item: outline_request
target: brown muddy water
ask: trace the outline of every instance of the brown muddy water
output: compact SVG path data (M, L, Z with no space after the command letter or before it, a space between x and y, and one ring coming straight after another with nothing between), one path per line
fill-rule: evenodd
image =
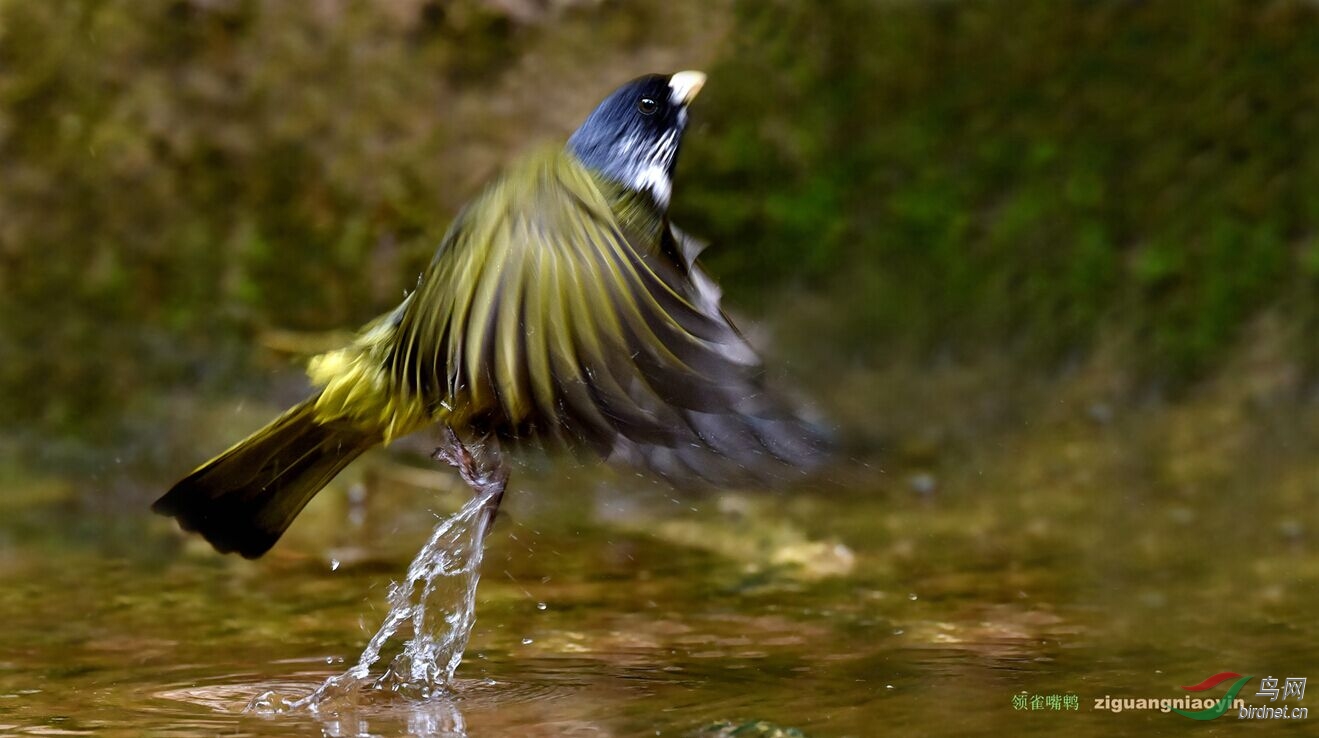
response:
M1180 689L1224 670L1254 676L1238 696L1250 705L1280 705L1256 694L1263 677L1319 679L1319 476L1313 463L1275 464L1266 454L1246 470L1223 468L1221 447L1206 446L1186 457L1164 432L1079 424L922 472L848 461L792 491L686 493L594 467L520 467L483 561L475 628L452 697L427 700L365 699L327 714L251 715L243 707L260 693L304 694L353 663L384 615L385 596L440 515L456 511L464 498L448 477L420 463L368 457L352 475L368 483L330 489L267 558L253 563L219 556L123 499L155 494L99 496L65 483L4 471L0 505L0 735L207 736L691 736L1068 735L1232 734L1251 729L1234 711L1202 723L1171 712L1122 708L1122 699L1171 700L1191 694ZM1265 730L1313 734L1313 718L1270 721ZM1319 706L1319 684L1290 706ZM1230 682L1202 693L1217 700Z

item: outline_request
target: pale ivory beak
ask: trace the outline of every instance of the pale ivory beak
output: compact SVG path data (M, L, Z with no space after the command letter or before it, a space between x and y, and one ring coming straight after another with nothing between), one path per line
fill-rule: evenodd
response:
M704 73L697 71L683 71L673 75L670 79L671 99L674 104L685 106L691 103L703 86L707 78Z

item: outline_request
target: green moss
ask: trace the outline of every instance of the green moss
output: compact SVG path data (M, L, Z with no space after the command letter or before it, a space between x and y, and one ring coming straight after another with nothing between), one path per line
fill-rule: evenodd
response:
M1309 133L1316 93L1289 84L1319 62L1319 11L1310 4L1233 2L1094 3L1035 1L1023 2L899 3L840 2L823 10L786 2L743 2L736 47L713 72L710 98L701 112L711 128L690 141L680 215L722 247L709 251L711 264L742 291L792 281L838 294L835 318L861 354L909 343L926 350L1020 347L1033 358L1066 357L1117 326L1143 337L1134 360L1159 379L1186 380L1203 374L1237 339L1244 323L1264 310L1314 291L1290 244L1315 232L1319 215L1309 192L1319 175Z

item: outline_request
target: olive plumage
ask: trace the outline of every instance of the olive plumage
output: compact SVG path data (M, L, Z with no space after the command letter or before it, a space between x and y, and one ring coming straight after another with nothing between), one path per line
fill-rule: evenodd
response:
M819 456L821 443L815 430L765 390L759 357L720 308L718 288L695 260L701 246L674 228L667 217L674 168L691 101L705 80L697 71L635 79L606 98L564 146L536 152L511 167L461 211L414 290L398 308L367 325L352 344L312 359L308 369L316 394L176 484L153 508L201 534L219 550L256 558L269 549L316 492L366 449L438 423L454 447L443 454L474 487L497 482L499 494L507 474L481 472L500 465L497 442L555 444L637 464L673 478L699 477L717 481L745 475L773 475L807 468ZM467 448L481 448L485 458L473 459Z

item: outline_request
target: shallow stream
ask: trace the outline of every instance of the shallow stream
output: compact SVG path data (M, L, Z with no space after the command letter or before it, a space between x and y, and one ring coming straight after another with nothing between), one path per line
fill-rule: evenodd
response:
M1203 725L1158 709L1096 709L1103 698L1173 699L1189 695L1180 689L1223 670L1256 675L1239 696L1255 706L1260 677L1319 677L1319 562L1311 482L1269 491L1242 488L1231 504L1170 494L1132 470L1124 487L1101 494L1072 478L1033 473L1032 487L1012 489L971 472L944 488L858 463L791 492L678 494L658 485L588 469L519 468L485 553L474 631L451 698L365 700L320 714L252 715L243 708L261 692L302 695L353 664L384 616L387 592L440 517L459 508L463 496L441 473L390 463L370 486L326 492L268 557L255 563L220 556L172 531L167 521L76 493L12 489L0 517L0 735L203 736L638 736L1115 735L1196 730L1211 736L1243 729L1234 711Z

